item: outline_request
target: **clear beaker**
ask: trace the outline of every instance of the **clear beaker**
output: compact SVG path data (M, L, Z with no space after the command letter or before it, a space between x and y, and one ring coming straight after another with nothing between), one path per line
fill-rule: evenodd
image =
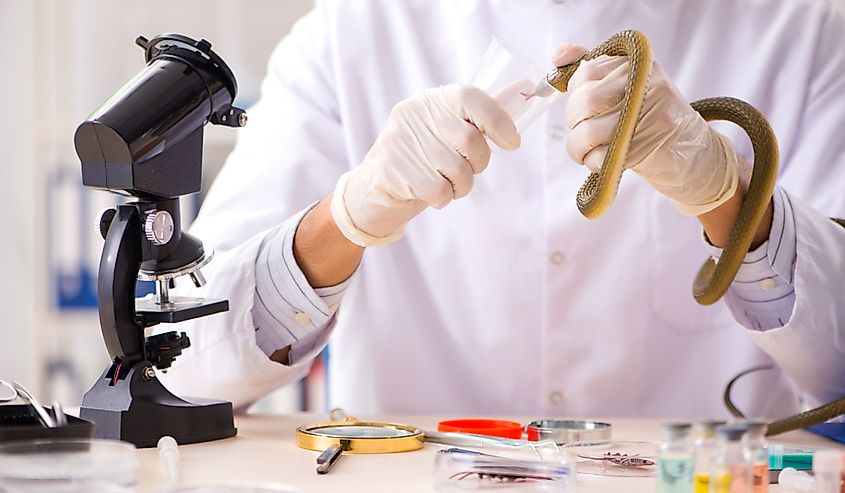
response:
M469 84L479 88L496 99L509 114L515 123L517 131L521 133L541 114L547 110L560 94L546 79L547 74L520 55L510 50L494 37L482 56L475 71L470 79ZM496 150L499 148L491 143L491 149Z

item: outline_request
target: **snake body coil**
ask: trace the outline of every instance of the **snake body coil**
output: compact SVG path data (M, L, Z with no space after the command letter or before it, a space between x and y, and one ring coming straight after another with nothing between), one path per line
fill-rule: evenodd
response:
M720 97L700 100L690 104L706 121L725 120L737 124L747 133L752 143L754 158L752 176L737 218L719 260L709 258L699 271L693 283L693 295L700 304L708 305L717 302L731 285L751 245L771 199L777 175L779 157L777 140L771 127L763 115L751 105L735 98ZM627 153L638 123L647 91L652 64L650 43L645 35L636 31L624 31L615 35L571 64L560 67L547 76L547 81L560 92L567 92L569 81L581 62L601 56L628 56L630 69L621 108L620 119L600 170L590 175L577 193L576 202L580 212L587 218L596 218L606 211L615 198L623 172ZM816 409L771 423L768 435L774 435L819 423L845 411L845 397ZM730 410L736 415L742 415L729 400L730 384L725 394Z
M778 150L777 141L773 131L763 115L751 105L735 98L709 98L692 103L692 107L707 120L726 120L738 124L751 138L754 154L754 171L739 214L719 260L708 259L699 271L693 285L693 295L700 304L712 304L719 300L728 289L752 243L755 234L768 206L776 180L778 164ZM645 35L636 31L624 31L615 35L571 64L559 68L548 76L547 81L559 91L566 92L569 81L581 62L601 56L628 56L630 69L622 104L619 122L599 172L590 175L580 189L576 198L578 208L585 217L593 219L604 213L614 200L624 168L626 156L638 122L647 90L652 63L650 43Z

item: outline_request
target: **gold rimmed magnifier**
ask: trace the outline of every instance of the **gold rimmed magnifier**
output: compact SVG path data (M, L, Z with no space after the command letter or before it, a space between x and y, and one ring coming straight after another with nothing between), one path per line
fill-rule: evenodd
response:
M332 421L328 422L311 424L299 427L296 433L298 446L305 449L323 452L317 459L317 473L322 474L327 473L343 453L358 454L378 454L406 452L423 448L424 434L419 428L402 424L364 421L360 421L355 417L347 416L340 410L332 410L330 417Z

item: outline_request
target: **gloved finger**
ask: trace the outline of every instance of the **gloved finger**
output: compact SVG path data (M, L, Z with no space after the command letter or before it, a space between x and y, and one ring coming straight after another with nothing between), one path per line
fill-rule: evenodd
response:
M459 118L456 118L442 124L439 133L446 144L460 156L462 161L469 165L471 174L479 174L487 167L491 153L490 148L481 131L472 124Z
M619 121L619 112L611 112L597 117L588 119L583 121L574 127L569 134L566 144L567 151L574 161L580 164L584 164L585 157L594 149L603 145L608 145L611 141Z
M627 84L627 78L625 74L620 78L612 74L605 78L600 80L589 81L581 85L570 93L565 108L565 121L569 127L573 128L581 122L587 119L613 111L618 109L624 97ZM627 65L617 68L620 72L627 69Z
M600 145L591 150L584 158L584 166L588 168L592 174L599 171L603 163L610 145Z
M465 168L470 168L468 162L446 143L441 141L426 150L426 156L432 165L418 170L421 174L411 179L404 177L396 179L397 182L402 181L409 191L399 195L415 198L434 208L443 208L456 197L456 188L461 191L472 186L471 181L467 187L462 181L467 174L471 177L473 172L461 174L456 163L462 162Z
M591 81L598 81L606 78L613 74L614 78L621 75L626 79L628 72L628 57L622 56L610 56L602 55L594 59L582 61L578 68L573 74L568 84L568 91L574 91L582 85ZM625 70L617 72L620 67L625 67Z
M469 161L459 154L452 153L449 157L445 157L437 161L435 171L440 175L442 179L447 181L451 190L451 199L457 199L468 195L472 188L474 181L474 173L473 168ZM443 206L438 204L431 204L439 208ZM476 134L481 134L476 130ZM483 146L487 147L486 142ZM480 137L483 142L483 137Z
M580 45L572 43L561 43L552 50L552 61L555 67L560 67L574 63L576 61L589 51L588 49Z
M476 87L451 85L442 88L451 107L459 117L471 123L494 142L499 147L506 150L516 149L520 144L520 137L510 116L494 98Z

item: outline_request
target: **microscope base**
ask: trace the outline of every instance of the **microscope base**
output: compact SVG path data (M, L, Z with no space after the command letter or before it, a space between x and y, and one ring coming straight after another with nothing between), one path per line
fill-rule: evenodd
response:
M113 386L108 368L94 386L84 395L79 417L95 423L95 437L127 441L141 448L155 447L162 436L171 436L180 444L205 442L234 436L238 433L234 425L232 404L228 402L199 399L184 400L173 395L155 378L147 380L143 376L149 363L141 363L131 369L125 378L116 380Z

